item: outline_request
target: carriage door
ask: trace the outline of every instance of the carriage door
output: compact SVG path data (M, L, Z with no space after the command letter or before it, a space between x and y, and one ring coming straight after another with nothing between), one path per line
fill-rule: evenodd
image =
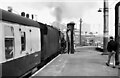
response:
M27 26L22 26L20 27L21 39L21 53L23 57L23 64L24 62L25 66L29 66L30 59L29 61L30 58L29 56L30 54L30 48L29 50L30 46L30 37L29 28L28 30Z
M40 29L39 28L31 27L29 28L30 36L30 45L29 43L30 47L30 53L31 53L30 57L31 61L30 59L30 65L33 66L36 64L40 63L40 52L41 48L41 44L40 40L41 42L40 37Z

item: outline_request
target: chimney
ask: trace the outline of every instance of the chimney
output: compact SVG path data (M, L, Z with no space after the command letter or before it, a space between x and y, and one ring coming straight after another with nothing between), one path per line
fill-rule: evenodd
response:
M8 12L12 12L12 10L13 10L11 6L8 6Z

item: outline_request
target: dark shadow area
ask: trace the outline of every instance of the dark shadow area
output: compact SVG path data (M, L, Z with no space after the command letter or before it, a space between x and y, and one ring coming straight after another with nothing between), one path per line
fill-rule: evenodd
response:
M103 52L103 49L98 47L97 47L94 49L100 52Z

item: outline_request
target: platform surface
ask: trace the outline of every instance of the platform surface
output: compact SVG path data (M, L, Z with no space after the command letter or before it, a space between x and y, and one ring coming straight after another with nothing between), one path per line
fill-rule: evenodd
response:
M119 69L106 66L106 64L105 64L107 60L107 55L101 55L101 52L99 52L95 50L94 51L94 46L93 48L89 47L77 47L76 50L77 51L73 54L62 54L58 57L52 62L49 64L43 69L36 74L34 75L37 76L118 76L118 74L119 72L120 74Z

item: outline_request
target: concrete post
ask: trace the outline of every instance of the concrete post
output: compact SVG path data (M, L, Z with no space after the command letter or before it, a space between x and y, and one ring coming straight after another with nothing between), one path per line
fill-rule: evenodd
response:
M81 33L82 23L82 19L80 17L80 28L79 33L80 31L79 37L80 35L79 40L80 47L82 45L81 42Z

